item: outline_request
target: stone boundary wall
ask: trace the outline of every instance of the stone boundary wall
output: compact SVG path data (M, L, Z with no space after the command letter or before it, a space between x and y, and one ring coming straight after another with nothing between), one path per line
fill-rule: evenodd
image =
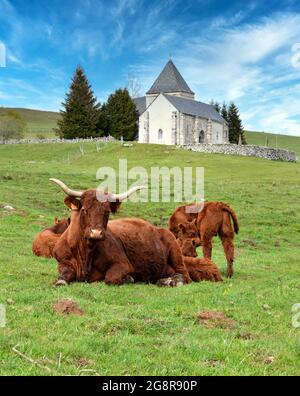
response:
M10 140L2 142L0 142L0 144L6 145L21 144L47 144L51 143L55 144L64 143L72 143L99 142L113 142L117 140L111 136L107 137L94 138L78 139L80 138L71 140L56 138L51 138L39 139L35 138L16 140Z
M269 160L273 160L289 162L296 162L297 158L294 152L288 150L282 149L278 149L267 147L258 146L252 145L241 145L243 146L232 144L199 144L195 145L180 146L181 148L195 152L224 154L231 155L235 155L255 157L261 158Z

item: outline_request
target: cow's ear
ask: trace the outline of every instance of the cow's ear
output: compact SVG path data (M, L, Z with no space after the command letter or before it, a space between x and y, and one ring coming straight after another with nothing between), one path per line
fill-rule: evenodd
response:
M55 225L59 224L59 219L56 217L55 216L54 223Z
M123 202L109 202L110 206L111 213L116 214L119 209L122 203Z
M80 210L81 208L81 204L79 200L73 197L68 197L70 196L66 197L64 201L66 206L70 209L73 210Z

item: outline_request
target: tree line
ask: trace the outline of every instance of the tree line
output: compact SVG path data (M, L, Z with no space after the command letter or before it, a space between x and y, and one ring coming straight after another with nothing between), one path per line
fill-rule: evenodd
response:
M247 144L243 126L238 107L233 101L228 106L224 101L222 107L219 103L212 100L211 104L215 109L225 120L228 124L229 134L229 142L236 144Z
M63 104L63 110L60 111L61 117L58 123L57 134L62 138L68 139L94 137L111 136L115 137L116 139L133 140L137 137L138 131L138 119L139 115L135 105L127 89L119 89L110 95L106 103L100 104L95 96L91 86L82 68L78 67L75 72L69 91Z
M127 88L123 89L117 89L114 93L110 95L106 103L100 104L95 96L91 86L82 67L78 67L75 72L69 90L63 103L63 108L60 112L60 117L56 131L57 135L62 138L69 139L110 136L130 141L135 140L138 134L138 121L139 115L135 104L131 97ZM240 116L238 107L232 102L228 105L224 102L222 106L217 102L211 100L211 104L222 117L227 121L229 129L229 139L230 143L240 144L247 144L242 123ZM11 139L22 139L27 130L27 124L16 111L8 110L0 113L0 144Z

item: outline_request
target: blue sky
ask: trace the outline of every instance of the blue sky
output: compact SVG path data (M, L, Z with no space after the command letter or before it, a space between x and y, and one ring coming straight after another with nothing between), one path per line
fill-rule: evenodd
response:
M112 91L126 85L128 75L135 76L140 83L142 94L149 88L171 55L174 62L200 101L208 102L212 99L229 101L233 100L238 104L246 128L300 136L300 0L236 1L210 0L66 0L0 0L0 48L6 47L6 67L0 67L0 106L21 107L54 110L59 110L74 70L79 63L84 67L99 100L103 102Z

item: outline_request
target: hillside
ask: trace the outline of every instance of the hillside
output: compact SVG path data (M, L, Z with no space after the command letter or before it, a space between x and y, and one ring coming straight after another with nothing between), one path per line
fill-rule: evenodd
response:
M14 108L10 110L17 111L24 119L28 125L28 136L35 136L42 135L46 137L51 137L56 135L53 130L57 125L57 121L59 117L59 114L55 112L44 111L27 109L18 108ZM6 108L0 107L0 114L6 110Z
M57 121L60 113L54 112L26 109L16 108L11 110L17 111L26 121L28 125L28 137L40 136L49 137L55 137L55 134L53 130L57 125ZM261 132L255 132L247 131L246 136L248 144L252 144L256 145L265 146L268 138L268 145L271 147L275 147L282 148L294 151L300 156L300 137L279 135ZM0 114L7 109L0 107Z
M246 134L247 143L261 146L265 146L267 143L269 147L275 147L287 149L293 151L300 156L300 137L275 134L260 132L252 132L248 131Z
M299 237L300 233L299 164L269 161L253 158L195 153L171 147L135 144L128 149L117 143L102 144L96 148L96 143L0 146L0 287L1 302L7 305L7 326L0 330L0 371L2 375L47 375L46 366L56 375L265 375L299 375L299 330L292 327L292 306L299 301ZM100 284L76 284L60 289L54 288L53 283L57 278L57 266L55 260L45 260L32 256L31 245L34 235L52 222L55 216L62 218L70 215L64 203L64 194L55 186L49 183L49 177L60 178L76 189L97 187L96 172L100 166L118 168L118 158L128 159L128 170L138 166L145 167L150 177L151 167L192 167L195 171L195 167L205 167L205 196L207 200L218 200L230 203L237 213L241 229L235 240L236 253L235 276L218 284L208 282L191 284L177 289L158 288L154 285L137 284L114 287ZM143 203L128 202L123 204L118 217L134 216L146 219L157 225L166 227L170 215L180 203L173 202ZM73 299L84 311L84 316L59 316L52 306L63 298ZM227 328L225 323L199 323L199 313L215 311L223 313L232 321L232 327ZM215 237L212 257L224 274L226 262L220 241ZM11 350L15 347L40 365L34 365ZM1 208L5 204L11 204L17 210L8 212Z

